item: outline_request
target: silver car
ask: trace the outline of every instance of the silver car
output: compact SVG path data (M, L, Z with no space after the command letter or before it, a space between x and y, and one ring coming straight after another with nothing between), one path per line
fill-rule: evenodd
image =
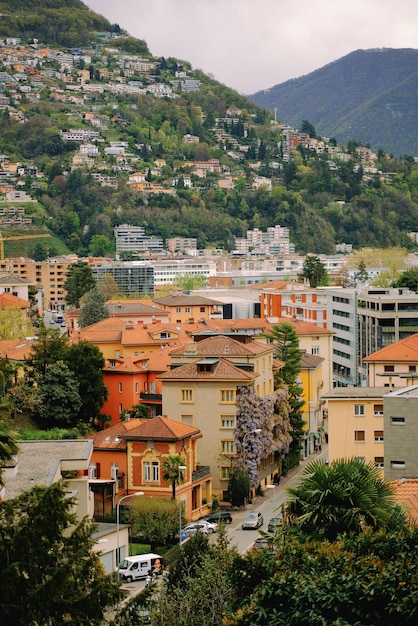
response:
M248 512L242 522L242 529L257 529L264 524L263 515L259 512Z

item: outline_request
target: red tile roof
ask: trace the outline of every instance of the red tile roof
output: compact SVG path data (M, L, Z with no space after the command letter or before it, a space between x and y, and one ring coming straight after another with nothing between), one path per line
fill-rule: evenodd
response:
M246 371L236 367L227 360L220 358L218 362L214 364L212 371L201 371L198 366L201 359L175 368L169 371L160 374L157 378L164 381L173 380L226 380L240 382L246 382L251 381L257 378L258 374Z
M144 421L138 418L134 418L117 424L98 432L93 438L93 449L119 449L123 450L126 449L126 440L120 437L138 426Z
M394 487L396 499L407 507L410 516L414 524L418 524L418 478L411 478L409 479L403 479L395 481L391 481L391 485Z
M20 309L28 309L30 305L29 301L18 297L10 293L4 292L0 294L0 309L2 310L13 307L16 307Z
M403 361L404 362L418 362L418 333L417 333L402 340L384 347L363 359L366 362L386 362L390 361L397 362Z
M228 355L228 357L255 356L272 350L272 346L255 342L248 344L244 344L229 337L220 336L209 337L198 342L191 342L184 347L172 350L171 354L174 355L188 354L192 353L201 356L219 356Z
M201 437L201 433L199 428L177 421L170 419L165 416L158 416L154 418L142 420L140 425L120 436L127 440L146 440L175 441L191 437Z

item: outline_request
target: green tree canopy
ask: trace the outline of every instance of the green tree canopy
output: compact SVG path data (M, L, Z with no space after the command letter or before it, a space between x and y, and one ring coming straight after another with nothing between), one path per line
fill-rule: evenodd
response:
M406 524L406 517L400 505L396 503L393 489L390 484L382 479L378 468L372 463L367 464L357 459L335 461L327 465L321 461L314 461L303 470L301 484L294 488L289 488L286 508L293 525L306 535L334 540L341 534L347 532L360 533L365 526L379 528Z
M44 375L39 380L37 386L37 397L38 401L35 410L35 418L40 427L48 429L55 427L65 428L77 425L77 416L82 403L78 391L78 383L76 377L63 361L58 361L47 365Z
M411 268L402 273L392 284L393 287L402 288L406 288L414 292L418 292L418 271Z
M327 284L328 280L328 275L326 271L325 266L322 262L318 256L310 254L311 255L307 255L303 264L301 273L297 276L300 278L307 278L311 287L315 288L320 285Z
M38 341L32 345L31 351L27 360L27 364L31 369L35 377L45 374L47 365L55 363L56 361L64 359L64 356L68 347L68 339L65 335L61 335L60 331L56 328L52 329L41 325L39 330Z
M119 583L110 575L106 574L97 554L92 549L94 524L86 518L79 522L71 511L75 500L69 497L64 484L60 482L48 487L38 486L13 499L0 503L0 586L1 590L0 623L18 625L86 624L99 626L103 623L105 612L123 597Z
M184 457L180 455L176 454L167 456L162 462L163 479L171 484L172 490L172 499L174 500L176 496L176 485L182 483L184 479L183 471L179 466L185 466L186 464Z
M101 289L96 284L92 289L83 296L79 318L79 326L82 328L96 323L109 317L109 311L105 303L106 299Z
M80 300L84 294L91 290L95 286L95 282L93 276L91 268L86 262L79 262L69 266L67 271L66 280L64 284L64 288L67 292L66 297L66 303L77 308L80 306Z
M100 349L86 341L80 341L68 347L64 360L69 369L73 372L78 384L78 392L82 403L78 413L78 421L87 424L91 424L99 416L100 410L108 396L108 391L103 381L103 374L102 370L105 364L105 360Z
M3 466L10 462L12 459L13 455L17 454L18 450L18 444L13 433L9 429L6 425L3 420L0 420L0 488L3 484L2 478L3 472Z

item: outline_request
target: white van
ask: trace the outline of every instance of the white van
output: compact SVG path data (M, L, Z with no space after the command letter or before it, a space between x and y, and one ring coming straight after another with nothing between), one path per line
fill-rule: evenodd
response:
M160 555L152 553L126 557L121 561L117 570L119 577L128 582L131 582L138 579L145 578L149 575L159 575L163 573L164 567L163 559Z

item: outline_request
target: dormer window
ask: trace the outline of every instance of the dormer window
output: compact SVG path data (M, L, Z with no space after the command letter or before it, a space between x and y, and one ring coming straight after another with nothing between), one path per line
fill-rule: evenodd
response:
M199 373L212 373L214 372L219 361L219 359L217 358L207 358L205 359L201 359L203 360L197 362L197 369Z
M109 363L109 367L111 368L115 368L116 363L115 360L110 360Z

